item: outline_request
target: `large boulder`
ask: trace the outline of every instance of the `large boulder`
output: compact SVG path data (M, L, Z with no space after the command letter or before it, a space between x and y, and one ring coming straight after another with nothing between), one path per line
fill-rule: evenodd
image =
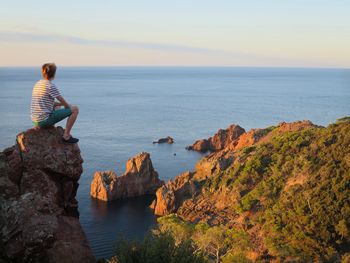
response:
M193 145L189 146L186 147L187 150L191 150L200 152L204 152L202 153L209 151L211 148L210 141L207 139L199 139L201 140L197 140Z
M218 130L218 131L214 136L207 139L203 139L196 141L193 145L189 146L186 147L187 150L192 150L202 152L212 151L212 152L221 150L225 148L229 145L235 143L237 140L245 131L243 128L238 125L233 124L224 130L222 129Z
M94 177L91 183L90 195L95 198L105 201L120 199L139 196L147 194L155 194L156 190L165 183L159 179L158 174L154 169L152 163L149 153L142 152L127 161L125 173L118 177L113 171L99 171L95 172Z
M78 187L78 181L82 172L82 160L78 144L64 144L61 140L64 129L51 127L47 129L31 129L17 135L17 144L0 153L0 186L1 192L0 205L0 262L94 262L95 260L79 221L79 216L77 208L77 202L75 198Z

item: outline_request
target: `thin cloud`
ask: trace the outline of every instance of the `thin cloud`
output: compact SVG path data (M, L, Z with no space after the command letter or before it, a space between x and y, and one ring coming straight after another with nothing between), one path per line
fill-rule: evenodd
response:
M229 52L204 48L187 46L185 45L170 44L143 42L139 42L120 40L102 40L90 39L72 36L63 35L55 34L44 34L21 32L0 31L0 41L7 42L36 42L43 43L41 42L52 43L67 43L79 45L96 45L117 47L136 48L158 50L171 51L188 52L201 53L221 55L228 55Z
M268 60L283 64L290 63L296 63L305 62L298 59L274 56L240 52L236 52L196 47L174 44L129 41L123 40L102 40L85 38L66 35L54 34L47 34L28 32L0 31L0 42L21 42L54 43L67 43L75 45L89 45L100 46L119 47L162 51L175 52L182 52L202 54L205 55L220 56L234 60L248 60L264 62Z

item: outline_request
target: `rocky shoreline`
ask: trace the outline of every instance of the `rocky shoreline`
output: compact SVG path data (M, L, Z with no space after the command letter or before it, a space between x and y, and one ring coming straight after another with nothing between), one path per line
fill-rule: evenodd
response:
M307 120L290 123L282 122L276 126L272 126L264 129L253 129L247 132L243 128L238 125L232 124L226 130L221 129L210 138L198 140L192 145L185 149L203 152L211 152L196 163L194 171L181 174L176 177L157 190L156 195L156 200L152 203L151 208L153 208L156 215L162 216L177 212L190 221L195 222L202 220L207 221L227 222L229 217L226 219L216 216L218 209L215 208L216 204L210 209L205 201L194 204L191 199L201 193L201 189L200 185L208 178L217 174L225 170L235 162L240 161L236 153L238 150L271 141L274 137L279 136L285 133L305 130L320 127ZM206 215L206 209L214 210L209 213L211 215ZM218 202L225 202L230 200L220 201ZM195 211L192 207L196 207Z
M174 214L186 223L203 224L209 228L217 226L243 231L253 247L246 247L244 256L253 261L269 258L279 260L287 259L282 252L271 245L270 233L282 219L270 218L272 212L285 213L285 218L293 211L293 196L299 196L297 200L306 212L300 215L303 219L309 213L314 214L313 221L319 217L311 201L313 191L321 187L319 183L320 178L330 185L334 182L324 170L330 166L337 180L341 180L343 171L349 171L350 163L349 146L349 120L344 119L327 127L318 126L309 121L285 122L262 129L252 129L246 132L241 126L233 124L226 129L221 129L211 137L195 141L186 149L209 153L195 164L194 170L183 173L165 183L161 180L153 166L149 152L141 152L127 161L125 172L119 176L113 171L97 171L91 183L90 194L93 198L105 201L122 199L150 194L154 194L155 198L151 205L155 215L162 216ZM53 128L46 129L30 129L17 135L17 144L0 152L0 227L0 262L96 262L86 237L80 225L76 195L82 170L83 162L78 144L64 144L61 140L63 128ZM349 245L346 219L338 218L338 214L348 214L346 209L328 215L334 217L326 227L337 240L337 244ZM322 253L326 253L321 244L333 246L327 257L339 259L346 251L334 244L327 240L317 243ZM326 188L314 194L323 198L334 194L335 190ZM277 231L274 235L279 235L280 240L276 238L277 245L288 242L287 238ZM339 203L349 202L348 197L339 195ZM288 252L292 261L299 259L292 252ZM293 249L304 251L296 242ZM275 207L275 203L284 208L280 211ZM338 207L338 203L330 203L331 206ZM288 224L293 221L289 219L284 224ZM342 191L350 190L344 186ZM307 225L311 230L313 225ZM266 219L272 220L267 224Z

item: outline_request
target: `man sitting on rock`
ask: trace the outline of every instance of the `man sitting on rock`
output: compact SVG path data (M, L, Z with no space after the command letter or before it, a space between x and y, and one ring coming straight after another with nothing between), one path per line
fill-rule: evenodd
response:
M62 138L63 142L70 143L77 143L79 140L76 138L72 137L70 133L74 123L78 115L79 111L78 107L68 104L62 96L56 86L51 82L55 77L57 66L53 63L47 63L42 66L42 73L43 79L38 81L33 88L32 94L31 109L31 118L33 123L35 127L43 128L51 126L67 117L68 117L65 130ZM59 102L54 102L56 98ZM64 106L64 109L59 107Z

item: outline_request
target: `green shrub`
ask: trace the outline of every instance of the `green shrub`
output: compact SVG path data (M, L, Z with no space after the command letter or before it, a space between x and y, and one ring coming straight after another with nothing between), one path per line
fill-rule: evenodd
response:
M161 232L156 234L150 233L145 237L143 241L129 241L125 239L121 239L116 243L115 250L115 254L109 262L124 263L202 263L207 262L202 254L195 252L191 240L185 240L176 245L173 236L169 233L165 232Z

